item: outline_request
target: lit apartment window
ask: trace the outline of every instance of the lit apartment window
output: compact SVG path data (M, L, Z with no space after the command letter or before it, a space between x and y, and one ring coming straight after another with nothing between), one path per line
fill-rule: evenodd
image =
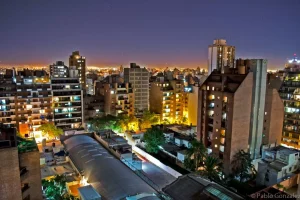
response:
M218 132L218 129L216 129L216 132Z
M40 109L40 113L45 113L45 110L42 109L41 111Z
M114 94L114 91L111 91L111 94Z
M218 146L219 145L215 144L215 148L218 148Z
M207 90L209 90L209 86L207 86Z
M69 89L70 87L70 85L66 85L65 88Z
M265 115L267 115L267 112L265 112Z
M223 101L227 103L227 97L225 95L223 98Z
M28 110L32 109L32 105L26 105L26 109Z
M214 91L214 87L212 87L213 92Z

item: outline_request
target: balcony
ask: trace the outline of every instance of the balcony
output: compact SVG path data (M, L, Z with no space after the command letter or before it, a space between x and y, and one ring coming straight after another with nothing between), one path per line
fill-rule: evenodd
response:
M29 189L30 188L28 183L24 183L21 188L22 193L23 193Z
M20 176L21 176L25 175L28 171L26 167L20 167Z

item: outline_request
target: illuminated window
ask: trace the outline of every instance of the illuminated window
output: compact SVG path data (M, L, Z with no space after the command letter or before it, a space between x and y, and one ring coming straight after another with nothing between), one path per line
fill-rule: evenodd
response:
M26 105L26 108L27 110L32 109L32 105Z
M207 86L207 90L209 90L209 86Z
M223 98L223 101L227 103L227 97L225 95Z
M45 110L42 109L41 111L40 109L40 113L45 113Z
M212 87L213 92L214 91L214 87Z
M217 146L219 145L215 144L215 148L219 147Z
M218 132L218 129L216 129L216 132Z
M267 115L267 112L265 112L265 115Z
M111 94L114 94L114 91L111 91Z
M66 85L65 88L68 89L70 88L70 85Z

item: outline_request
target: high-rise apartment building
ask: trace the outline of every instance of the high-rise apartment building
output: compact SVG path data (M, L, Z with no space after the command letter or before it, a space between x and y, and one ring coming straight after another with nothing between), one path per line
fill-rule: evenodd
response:
M134 63L130 63L130 68L124 68L124 81L127 82L131 83L134 90L135 100L135 112L137 113L144 110L148 110L149 108L149 81L150 75L147 69L146 68L142 68Z
M16 123L16 112L15 108L16 94L16 85L14 79L14 71L12 70L6 70L5 74L0 75L0 123L5 127L15 127Z
M51 78L51 85L53 100L54 122L57 127L63 129L64 131L71 130L75 130L84 127L83 120L83 112L84 108L83 101L83 92L81 88L81 85L78 78L72 78L69 77L65 78Z
M286 65L285 72L285 76L279 92L282 99L284 103L284 121L282 135L282 144L288 147L297 148L295 149L300 149L300 125L299 127L300 121L300 61L296 57L289 61Z
M57 61L57 62L52 64L52 65L49 66L50 72L50 76L53 77L59 78L63 77L67 77L69 76L68 71L69 73L68 67L63 64L65 63L61 61Z
M19 131L21 135L26 136L30 136L38 138L42 136L39 135L34 135L40 125L46 123L51 122L53 118L52 111L52 97L50 83L49 75L45 71L41 70L32 70L24 69L23 71L19 71L15 78L16 82L16 98L15 105L16 123Z
M73 54L69 56L69 66L75 66L78 71L79 80L82 86L82 89L85 90L86 86L86 58L80 55L79 51L75 51L71 53Z
M161 122L178 123L187 120L187 113L183 111L185 111L185 105L187 101L186 98L187 98L184 92L184 86L183 81L178 80L174 80L168 81L163 77L159 77L157 81L151 82L150 91L150 111L160 115Z
M0 180L0 199L11 200L38 200L43 199L42 194L41 174L40 167L40 156L37 145L33 139L21 139L23 144L26 143L31 143L26 146L22 146L18 147L17 145L16 128L0 128L1 132L0 137Z
M223 73L224 67L227 66L232 68L236 65L234 65L235 57L235 48L236 47L227 45L226 40L222 39L215 39L213 45L208 46L208 74L212 73L215 69L220 70L222 74Z
M205 146L209 148L213 154L223 159L225 172L230 173L230 164L234 155L240 150L249 151L253 158L258 158L260 154L260 149L263 143L275 142L270 140L270 129L277 121L271 117L273 109L282 115L282 111L276 109L283 105L278 100L278 93L274 91L274 96L268 97L266 102L266 60L239 60L237 68L231 68L225 67L222 74L220 70L210 74L206 81L202 84L199 92L198 113L198 138L204 142ZM272 136L277 138L280 133L272 128ZM265 116L267 111L269 119ZM263 122L269 120L267 124Z
M104 112L106 115L108 114L116 116L122 114L129 115L133 115L135 114L134 109L135 97L130 83L115 83L109 84L111 83L105 83L104 85L103 83L104 108Z

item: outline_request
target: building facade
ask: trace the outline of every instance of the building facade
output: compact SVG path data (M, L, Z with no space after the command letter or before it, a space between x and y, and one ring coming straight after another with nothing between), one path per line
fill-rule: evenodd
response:
M132 88L130 83L115 83L109 84L111 83L107 83L103 84L104 107L104 111L105 115L109 114L112 115L117 116L121 114L129 115L133 115L135 114L134 110L135 100L135 96Z
M199 93L198 111L198 139L203 141L206 147L215 155L223 159L225 172L230 173L230 164L235 154L240 150L244 150L249 152L253 159L259 158L261 154L261 148L263 144L267 144L278 141L281 133L273 128L281 126L278 120L283 114L282 105L276 89L270 87L268 91L266 87L266 64L264 60L248 60L244 63L240 63L236 68L224 68L224 74L221 71L212 73L201 86ZM278 119L272 115L278 113Z
M5 74L1 75L0 76L0 123L5 127L15 127L16 125L16 110L15 106L16 96L16 84L14 80L14 70L6 70Z
M79 80L82 86L82 89L85 90L86 86L86 58L80 55L79 51L75 51L71 53L73 54L69 56L69 65L70 67L75 66L78 71Z
M57 79L57 77L61 78L64 77L68 77L69 75L68 73L69 71L67 66L65 66L64 62L60 61L56 61L58 62L52 64L52 65L49 66L50 72L50 76L52 77L56 77Z
M279 91L281 98L284 103L284 121L282 135L282 144L289 147L300 149L300 125L299 127L300 119L300 60L295 58L292 60L290 60L285 69L285 74L282 85Z
M74 130L84 127L83 120L84 119L83 114L84 107L83 102L83 93L80 82L78 78L51 78L51 87L53 99L54 122L57 127L63 129L64 131L69 130Z
M221 70L222 73L225 66L234 67L235 57L235 48L236 47L227 45L226 40L222 39L215 39L213 45L208 46L208 75L216 69Z
M52 106L52 96L49 75L44 71L34 70L30 70L24 69L23 71L19 71L15 78L16 82L16 99L15 103L16 117L16 122L20 135L27 136L39 138L42 136L38 132L38 127L45 123L52 122L53 117Z
M187 115L185 105L187 102L187 97L184 91L184 86L183 81L175 80L170 81L166 80L162 77L155 82L151 82L150 91L150 111L160 115L161 122L178 123L182 122L187 120Z
M124 81L127 82L131 83L134 90L135 100L135 112L138 112L149 109L149 81L150 75L147 69L146 68L142 68L134 63L130 63L130 68L124 68Z

